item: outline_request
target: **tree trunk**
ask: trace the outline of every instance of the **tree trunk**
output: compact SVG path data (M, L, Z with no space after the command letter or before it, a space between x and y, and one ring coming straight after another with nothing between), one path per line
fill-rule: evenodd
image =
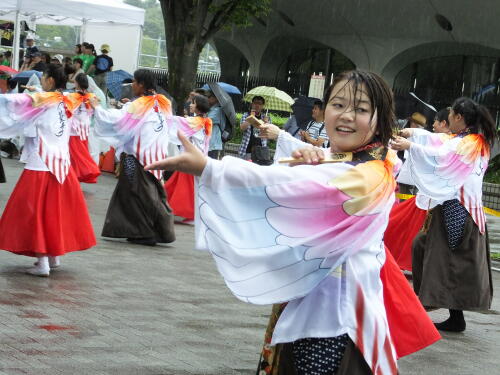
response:
M168 91L173 96L177 103L177 111L179 115L183 115L183 105L190 91L195 88L197 68L198 64L199 56L206 41L202 39L203 26L207 16L210 1L206 0L164 0L160 1L166 32L166 40L168 60Z

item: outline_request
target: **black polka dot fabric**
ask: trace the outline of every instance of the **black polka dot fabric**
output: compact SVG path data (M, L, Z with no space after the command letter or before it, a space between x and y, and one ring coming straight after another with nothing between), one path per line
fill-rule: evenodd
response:
M339 369L348 341L348 335L345 334L340 336L331 338L307 338L298 340L293 343L293 354L297 375L332 375Z
M451 250L455 250L462 241L465 227L465 223L468 215L468 213L464 206L460 204L460 202L456 199L445 201L442 205L444 221L448 239L448 244Z
M136 173L135 172L136 167L135 163L134 158L128 155L124 158L123 168L123 172L131 184L132 182L133 184Z

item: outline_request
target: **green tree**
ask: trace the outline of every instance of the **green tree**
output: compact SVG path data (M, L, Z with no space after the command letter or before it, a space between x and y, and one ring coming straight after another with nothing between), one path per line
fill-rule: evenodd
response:
M223 28L228 28L233 26L240 27L250 26L252 17L266 17L270 10L271 0L160 0L166 34L169 78L168 83L168 89L178 103L183 103L190 90L194 87L200 52L212 37Z

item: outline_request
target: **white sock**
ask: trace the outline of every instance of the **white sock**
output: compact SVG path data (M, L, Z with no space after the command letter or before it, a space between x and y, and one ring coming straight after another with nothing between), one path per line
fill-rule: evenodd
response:
M48 256L42 256L42 257L38 257L38 261L36 267L36 269L41 271L48 272L50 271Z
M59 256L49 256L48 259L50 267L56 267L60 266L60 260Z

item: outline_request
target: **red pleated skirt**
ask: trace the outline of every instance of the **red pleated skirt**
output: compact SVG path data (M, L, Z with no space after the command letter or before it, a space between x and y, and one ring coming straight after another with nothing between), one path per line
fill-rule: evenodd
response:
M426 217L427 211L417 207L415 203L415 197L400 203L396 203L392 208L389 219L389 223L384 236L384 242L401 269L411 271L412 269L412 243L415 237L419 232L423 225Z
M424 348L432 344L441 338L439 333L408 282L400 270L394 259L386 247L386 261L382 267L380 275L383 285L384 304L386 311L389 327L393 342L398 358L411 354Z
M188 174L176 171L172 175L167 181L164 186L167 194L167 199L169 204L172 209L174 215L182 217L188 220L194 220L194 177Z
M69 144L71 164L78 179L78 181L86 183L97 183L97 178L100 174L100 169L92 158L89 151L88 140L81 140L79 136L71 136Z
M54 176L49 172L42 171L24 170L11 195L0 220L0 249L27 256L47 255L52 256L59 256L69 252L89 249L97 244L84 197L74 171L71 167L64 183L60 184Z

